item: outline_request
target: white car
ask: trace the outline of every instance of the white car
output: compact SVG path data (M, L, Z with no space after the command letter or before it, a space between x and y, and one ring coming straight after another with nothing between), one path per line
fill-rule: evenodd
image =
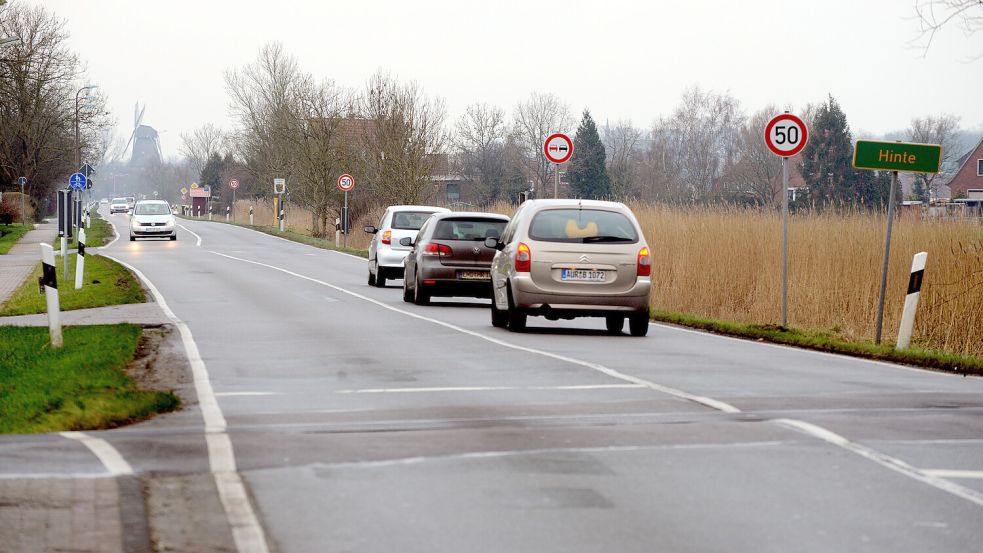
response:
M121 213L125 213L129 212L129 205L126 198L119 197L121 198L113 198L110 204L110 214Z
M383 288L387 279L402 278L404 273L404 261L413 247L400 244L400 240L405 237L415 238L425 221L434 213L449 212L449 209L431 206L407 205L388 206L380 221L379 227L365 226L364 231L374 235L368 247L368 284Z
M130 229L129 233L130 241L135 241L137 237L167 237L171 240L177 239L175 218L171 211L170 205L165 200L142 200L135 203L133 213L130 219Z

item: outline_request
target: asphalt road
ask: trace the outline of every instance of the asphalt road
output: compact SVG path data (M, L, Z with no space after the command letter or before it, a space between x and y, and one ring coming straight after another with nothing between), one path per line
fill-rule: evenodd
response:
M726 338L655 324L646 338L606 335L602 320L551 322L532 317L527 334L492 328L486 301L451 300L424 307L403 303L398 280L383 290L366 285L366 261L218 223L183 221L178 241L117 241L104 252L135 267L153 284L201 355L196 384L199 393L214 392L215 406L200 396L202 406L123 429L97 433L139 474L213 474L240 550L309 551L684 552L979 551L983 542L983 380ZM99 474L108 468L88 450L56 435L0 439L0 473ZM124 233L126 216L109 217Z

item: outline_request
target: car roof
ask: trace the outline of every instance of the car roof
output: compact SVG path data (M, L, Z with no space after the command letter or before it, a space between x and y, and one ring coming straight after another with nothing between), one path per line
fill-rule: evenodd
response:
M428 210L436 212L449 212L449 209L435 206L419 205L395 205L387 207L391 211L407 211L424 210Z
M155 203L161 203L165 204L169 203L165 200L155 199L147 199L143 200L140 200L136 202L142 204Z
M488 212L440 212L442 213L437 213L432 216L436 220L452 218L475 218L498 219L506 222L509 221L509 217L501 214Z
M538 199L528 200L523 204L528 204L532 207L537 208L601 208L623 210L629 209L624 203L611 201L586 199L580 199L572 198L570 199Z

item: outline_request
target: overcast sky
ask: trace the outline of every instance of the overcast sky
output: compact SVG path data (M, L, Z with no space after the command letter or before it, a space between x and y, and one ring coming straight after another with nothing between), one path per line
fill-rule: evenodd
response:
M983 32L969 37L954 26L937 35L928 53L911 45L919 31L912 0L826 0L805 2L790 0L575 1L496 0L490 1L280 0L276 1L174 0L11 0L40 4L66 19L72 46L88 64L90 80L107 94L124 137L132 130L134 102L148 105L144 122L159 130L165 156L178 155L181 133L207 122L230 128L224 71L252 62L262 44L279 40L307 71L345 86L357 87L379 68L419 82L427 92L445 99L450 120L456 119L470 103L483 102L510 109L533 91L557 93L578 114L586 106L599 122L629 119L642 128L672 111L684 89L693 85L734 94L748 113L770 104L799 106L824 100L830 92L841 104L854 132L883 133L905 128L912 117L946 112L961 116L963 128L983 129L983 57Z

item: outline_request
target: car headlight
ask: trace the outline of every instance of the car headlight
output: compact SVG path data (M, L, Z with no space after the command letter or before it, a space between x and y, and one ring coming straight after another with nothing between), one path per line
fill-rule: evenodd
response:
M171 216L166 223L165 227L171 227L175 226L176 222L176 221L175 217Z

